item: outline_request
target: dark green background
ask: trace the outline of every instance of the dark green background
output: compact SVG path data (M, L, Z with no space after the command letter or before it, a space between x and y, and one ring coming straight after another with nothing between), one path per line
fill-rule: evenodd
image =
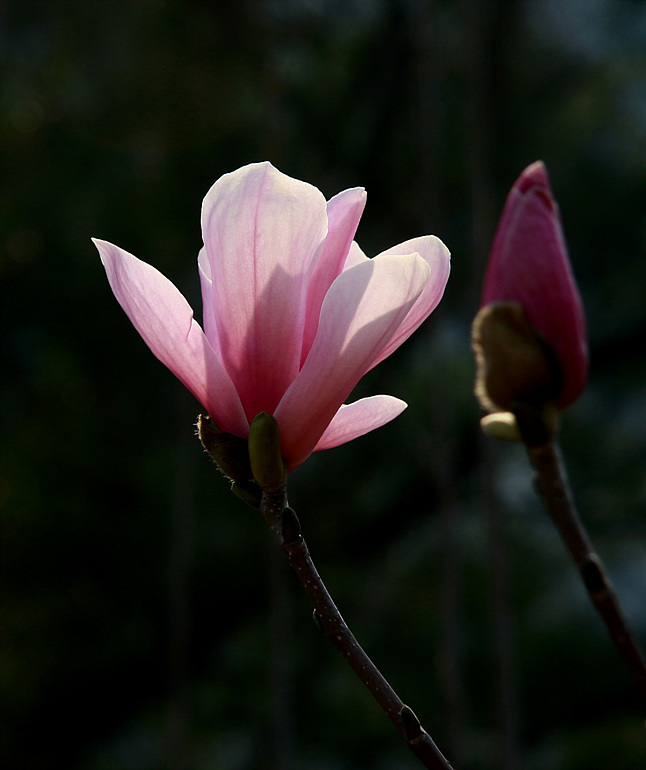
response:
M626 0L481 0L290 0L81 2L13 0L0 13L1 97L0 300L0 508L3 546L0 673L1 765L8 770L265 770L412 770L418 762L309 619L312 610L259 515L232 496L194 438L192 423L200 408L146 348L115 301L89 237L109 239L158 267L200 308L196 266L201 199L220 174L265 158L284 172L317 185L329 197L348 186L365 185L369 202L357 238L368 255L425 232L439 235L453 252L453 272L441 307L406 345L362 381L356 394L392 393L410 404L394 423L355 442L310 458L291 478L290 495L320 570L356 635L459 770L642 770L646 765L644 711L534 494L524 452L480 437L469 341L489 243L508 188L527 164L541 157L548 166L587 311L592 363L588 389L563 418L562 441L579 507L638 633L646 642L646 360L646 3Z

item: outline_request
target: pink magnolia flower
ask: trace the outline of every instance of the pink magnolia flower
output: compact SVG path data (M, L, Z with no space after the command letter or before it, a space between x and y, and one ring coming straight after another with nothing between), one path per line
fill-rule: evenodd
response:
M450 260L446 247L432 235L409 240L369 260L353 240L366 201L363 188L347 189L326 202L319 189L278 172L269 162L249 165L221 177L206 195L202 208L203 247L198 257L203 303L203 328L193 319L193 311L178 289L156 269L109 242L95 240L115 296L150 349L198 399L221 431L247 438L250 421L263 410L275 416L281 431L281 450L288 469L293 470L313 452L343 444L392 420L407 406L403 401L383 394L343 404L361 377L403 343L439 303L449 276Z
M507 199L495 236L485 277L482 301L483 306L498 302L515 302L521 305L530 323L545 339L553 351L561 367L562 383L555 404L561 408L568 406L578 398L586 382L588 366L588 357L584 315L581 301L569 261L557 205L552 196L547 174L543 163L539 161L526 168L515 183Z

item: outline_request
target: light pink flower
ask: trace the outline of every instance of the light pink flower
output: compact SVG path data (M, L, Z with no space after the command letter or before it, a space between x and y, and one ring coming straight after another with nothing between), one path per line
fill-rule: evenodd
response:
M584 314L580 297L569 261L557 205L552 196L547 174L543 163L539 161L526 168L512 187L506 202L495 236L487 268L482 299L483 306L496 302L515 302L521 305L531 325L541 333L554 352L560 365L563 381L556 402L557 407L563 408L574 402L582 392L587 377L588 359Z
M248 165L221 177L206 195L202 208L203 247L198 259L203 301L203 328L194 319L191 307L175 286L156 269L109 242L95 240L115 296L150 349L200 401L220 430L247 438L251 419L262 410L274 415L281 430L281 451L289 470L296 468L314 451L330 448L351 440L390 421L407 406L403 401L383 394L344 404L359 379L406 340L440 302L451 266L447 249L434 235L407 241L368 260L353 240L366 201L363 188L347 189L326 202L319 189L278 172L269 162Z

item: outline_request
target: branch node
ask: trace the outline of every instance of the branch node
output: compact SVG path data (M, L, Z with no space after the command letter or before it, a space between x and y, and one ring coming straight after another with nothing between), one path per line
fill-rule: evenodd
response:
M325 631L320 613L314 608L312 615L313 620L315 625L320 632L325 635Z
M419 720L412 709L406 705L404 705L400 712L405 737L409 744L414 744L424 737L424 731Z
M283 510L281 514L281 534L284 545L293 547L299 544L302 540L300 523L296 513L291 507L287 506Z
M601 562L596 553L589 553L580 566L580 571L585 585L590 595L597 598L601 598L608 593L608 582Z

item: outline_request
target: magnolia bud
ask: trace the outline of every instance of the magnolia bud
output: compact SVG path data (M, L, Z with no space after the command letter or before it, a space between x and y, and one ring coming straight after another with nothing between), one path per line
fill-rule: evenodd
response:
M499 302L515 302L522 307L530 324L549 346L550 354L559 362L560 382L558 393L552 394L552 401L560 409L567 407L580 396L587 378L588 355L583 308L568 256L558 208L552 194L546 170L542 162L536 162L524 170L510 191L497 228L487 266L481 303L483 307Z

